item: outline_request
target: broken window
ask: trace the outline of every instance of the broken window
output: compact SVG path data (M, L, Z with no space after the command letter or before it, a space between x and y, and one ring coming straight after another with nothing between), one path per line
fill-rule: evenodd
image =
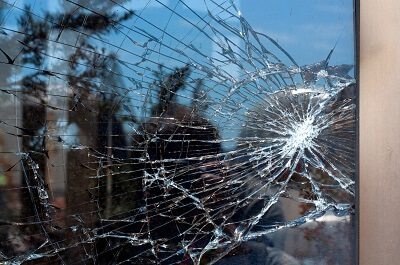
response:
M285 5L276 1L114 0L15 1L8 0L0 2L0 66L1 70L0 165L0 262L6 264L343 264L356 264L355 184L356 178L356 83L354 71L353 1L285 1Z

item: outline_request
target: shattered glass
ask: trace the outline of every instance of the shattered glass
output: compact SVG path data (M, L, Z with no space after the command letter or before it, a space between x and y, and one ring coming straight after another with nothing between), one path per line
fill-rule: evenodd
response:
M6 0L0 2L0 92L0 264L351 264L356 262L355 186L356 182L356 81L354 77L353 1L287 1L286 6L274 1L167 0L38 0L34 1ZM311 35L301 35L308 30Z

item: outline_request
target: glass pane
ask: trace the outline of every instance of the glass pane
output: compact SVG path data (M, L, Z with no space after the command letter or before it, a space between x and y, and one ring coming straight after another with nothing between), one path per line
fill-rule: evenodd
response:
M0 148L0 262L12 264L338 264L356 264L356 225L355 221L356 101L354 26L353 1L307 1L131 0L6 1L1 2L0 87L1 91Z

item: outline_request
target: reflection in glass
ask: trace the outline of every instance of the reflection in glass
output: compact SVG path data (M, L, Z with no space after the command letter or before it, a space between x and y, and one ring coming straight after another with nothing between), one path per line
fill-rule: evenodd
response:
M5 1L1 3L0 56L1 77L0 160L0 261L18 264L323 264L355 264L355 196L356 90L354 74L353 5L352 1L302 1L287 1L284 5L270 1L199 1L181 0L57 1L42 0L38 1Z

